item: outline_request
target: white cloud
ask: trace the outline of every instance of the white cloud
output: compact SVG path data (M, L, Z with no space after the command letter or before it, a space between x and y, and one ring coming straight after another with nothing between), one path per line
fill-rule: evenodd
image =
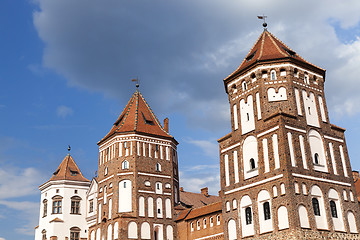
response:
M73 114L73 112L72 108L62 105L58 107L56 111L58 117L65 118L68 116Z
M7 240L4 238L0 237L0 240Z
M205 155L209 157L218 159L218 154L219 156L218 149L218 145L216 140L199 140L189 139L185 139L185 141L198 147L203 151Z

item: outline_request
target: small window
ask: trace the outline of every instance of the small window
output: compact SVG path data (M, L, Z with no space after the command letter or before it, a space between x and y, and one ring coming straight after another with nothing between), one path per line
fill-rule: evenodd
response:
M242 84L242 90L245 91L247 90L247 85L245 81L243 81Z
M129 162L126 160L125 159L122 163L122 169L129 169Z
M220 223L220 215L217 215L217 225L220 225L221 221Z
M44 228L42 231L42 240L46 240L46 231Z
M320 209L319 202L317 198L312 198L312 202L314 214L316 216L320 216Z
M255 161L252 157L250 160L250 168L251 170L256 168Z
M272 70L270 74L271 74L271 80L276 80L277 79L276 76L276 71L274 70Z
M203 227L205 230L207 226L206 225L206 219L204 217L203 222Z
M200 221L197 221L197 230L200 230Z
M213 227L214 222L213 217L210 217L210 227Z
M263 203L264 219L264 220L268 220L271 219L270 209L270 205L269 202L264 202L266 203Z
M305 84L310 84L309 79L308 73L305 73L304 76L304 80Z
M315 153L314 156L314 163L318 165L320 164L320 161L318 153Z
M295 68L294 71L294 77L299 77L299 74L298 69Z
M78 194L78 190L74 190L74 193L77 194Z
M107 176L108 174L108 167L105 167L104 174L104 176Z
M246 225L248 225L252 224L252 212L251 207L247 207L245 210L246 221Z
M330 202L330 207L332 218L338 218L337 210L336 205L336 204L332 199Z
M311 115L311 109L312 108L308 107L308 114Z
M250 119L249 113L247 113L247 121L251 120Z
M267 78L267 71L265 70L263 71L262 72L262 78Z
M161 165L158 163L156 163L156 171L160 172L161 170Z
M236 84L233 84L231 87L234 93L237 92Z
M127 148L128 146L128 144L126 140L123 144L124 148Z
M251 76L252 81L256 81L256 77L255 73L252 73Z
M159 151L159 145L157 143L155 146L155 151Z
M126 182L125 180L123 183L123 188L126 188L127 187Z
M43 217L46 217L47 215L47 202L46 198L43 202Z
M95 201L91 200L89 202L89 213L92 213L94 210L94 202Z
M56 189L56 193L59 193L59 189Z
M159 207L157 210L158 215L159 214L161 214L161 209Z
M195 231L194 230L194 225L192 221L191 223L191 232Z

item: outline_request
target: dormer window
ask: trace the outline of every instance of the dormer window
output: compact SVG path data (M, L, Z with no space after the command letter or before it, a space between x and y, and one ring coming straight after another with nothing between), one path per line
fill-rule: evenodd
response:
M69 168L71 175L72 176L77 176L78 172L79 171L73 170Z
M150 115L144 116L146 115L142 112L141 111L145 124L152 125L154 125L154 121L152 119Z
M292 57L294 57L296 54L297 53L287 48L283 47L282 48Z
M250 54L245 58L247 62L251 61L254 57L257 51L256 49L255 51Z
M60 170L60 168L56 170L53 174L53 175L57 175Z

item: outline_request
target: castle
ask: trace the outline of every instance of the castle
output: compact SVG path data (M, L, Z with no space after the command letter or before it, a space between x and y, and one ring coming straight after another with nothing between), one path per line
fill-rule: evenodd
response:
M71 155L67 155L49 181L40 186L41 194L41 203L39 224L36 228L35 240L78 240L82 239L97 240L130 239L179 240L242 239L360 239L358 232L360 217L358 201L344 135L344 129L330 123L324 94L325 70L305 60L265 29L238 68L224 80L225 91L228 95L231 112L231 132L219 139L221 189L218 196L211 196L205 187L198 193L185 192L179 185L177 148L178 142L170 135L168 118L161 125L139 90L135 92L107 135L98 142L99 149L98 176L90 181L84 178ZM360 181L355 181L360 191Z

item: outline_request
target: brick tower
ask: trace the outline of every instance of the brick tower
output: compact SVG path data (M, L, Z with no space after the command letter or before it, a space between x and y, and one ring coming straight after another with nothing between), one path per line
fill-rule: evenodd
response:
M99 162L97 184L97 199L96 203L97 213L96 224L90 227L89 234L91 240L116 239L143 239L170 240L174 239L175 228L174 217L174 203L178 203L178 184L177 142L169 133L168 126L168 119L164 119L164 126L161 125L140 92L137 89L110 131L99 143Z
M221 193L223 200L223 211L225 239L359 239L359 210L344 134L345 130L330 123L324 93L325 70L306 61L265 29L238 68L224 80L225 90L228 95L231 111L231 132L218 140L220 149Z

